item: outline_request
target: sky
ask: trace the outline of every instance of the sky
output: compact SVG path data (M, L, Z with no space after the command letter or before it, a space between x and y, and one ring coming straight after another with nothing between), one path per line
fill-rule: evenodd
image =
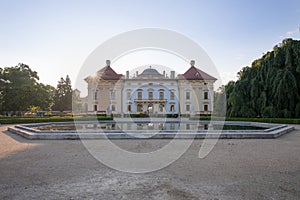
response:
M174 31L184 35L198 43L212 60L222 80L218 85L225 84L230 80L236 80L236 75L243 67L251 65L252 61L259 58L267 51L271 51L274 46L286 38L300 39L300 0L294 0L277 1L273 0L209 0L188 0L184 1L168 0L123 0L98 1L84 0L80 1L72 0L0 0L0 68L15 66L19 63L25 63L38 73L41 82L55 86L61 77L69 75L74 85L81 68L88 56L102 43L119 34L136 29L147 28L160 28ZM117 66L118 62L113 63L112 67L119 73L136 68L138 63L130 62L130 56L119 60L122 66ZM183 73L189 66L178 66L170 61L177 71ZM94 69L100 69L106 65L100 62ZM85 88L79 88L85 95Z

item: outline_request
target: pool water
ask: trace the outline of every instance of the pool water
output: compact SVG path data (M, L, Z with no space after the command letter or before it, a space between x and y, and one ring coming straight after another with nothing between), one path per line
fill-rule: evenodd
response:
M77 124L55 124L45 125L34 127L38 130L46 131L69 130L168 130L207 130L209 129L212 130L263 130L268 128L262 127L253 126L231 125L206 124L200 123L181 123L183 122L161 123L156 122L154 123L111 123Z

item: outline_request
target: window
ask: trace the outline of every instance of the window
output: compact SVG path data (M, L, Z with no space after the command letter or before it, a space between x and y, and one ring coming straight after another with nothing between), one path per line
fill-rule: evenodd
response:
M170 112L175 112L175 107L172 103L172 105L170 105Z
M164 104L160 104L159 107L159 112L163 112L164 110Z
M175 95L174 91L171 91L170 94L170 100L174 100L175 99Z
M148 97L149 99L153 99L153 92L151 91L148 92Z
M206 99L207 101L208 97L208 91L205 91L204 94L204 99Z
M116 110L115 105L112 105L111 107L111 111L115 111Z
M138 91L138 99L141 100L142 98L142 91Z
M94 100L97 100L98 98L98 92L96 90L94 93Z
M131 104L127 105L127 111L130 112L131 112L131 105L129 105Z
M142 104L138 104L137 107L137 112L143 112L143 108Z
M190 92L188 90L186 93L186 100L190 100Z
M208 111L208 105L206 103L204 106L204 111Z
M159 94L159 99L162 100L164 99L164 91L160 91Z
M131 91L127 91L127 100L130 100L131 98Z
M190 105L186 105L186 111L189 112L190 110Z
M204 124L204 129L207 130L208 130L208 124Z
M99 110L97 109L97 105L94 105L94 111L95 111Z
M114 100L116 96L115 95L115 91L111 91L111 99L113 99Z
M153 113L154 109L153 111L153 104L149 104L148 107L147 111L149 112L147 113Z

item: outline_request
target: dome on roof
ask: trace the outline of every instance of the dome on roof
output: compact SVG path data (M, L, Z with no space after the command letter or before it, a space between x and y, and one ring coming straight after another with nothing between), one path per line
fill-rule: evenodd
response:
M142 75L161 75L157 70L150 67L150 68L145 69L141 74Z

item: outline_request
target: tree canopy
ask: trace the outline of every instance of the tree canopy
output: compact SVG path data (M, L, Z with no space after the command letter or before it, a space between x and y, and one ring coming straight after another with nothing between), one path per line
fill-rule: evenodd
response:
M54 89L49 85L45 85L41 83L38 83L39 78L36 72L31 70L29 66L21 63L14 67L0 68L0 81L1 103L1 111L11 111L15 112L20 111L26 111L31 106L36 106L42 109L46 109L50 108L50 101L49 103L50 95L49 90Z
M0 111L3 113L16 114L20 114L25 111L33 110L37 111L41 110L48 111L52 109L56 109L61 111L66 110L72 110L72 91L71 80L67 75L66 79L61 78L56 88L50 85L39 83L39 78L37 72L32 70L28 65L21 63L14 67L10 67L0 68Z
M63 77L58 83L57 88L55 92L54 103L53 109L56 110L62 111L66 110L71 111L72 109L72 96L73 92L72 90L71 81L68 75L67 75L65 79Z
M226 95L227 103L227 115L231 117L300 117L300 41L290 39L286 39L280 44L275 46L272 51L266 53L261 58L254 61L251 66L244 67L238 74L238 80L229 82L223 91Z

